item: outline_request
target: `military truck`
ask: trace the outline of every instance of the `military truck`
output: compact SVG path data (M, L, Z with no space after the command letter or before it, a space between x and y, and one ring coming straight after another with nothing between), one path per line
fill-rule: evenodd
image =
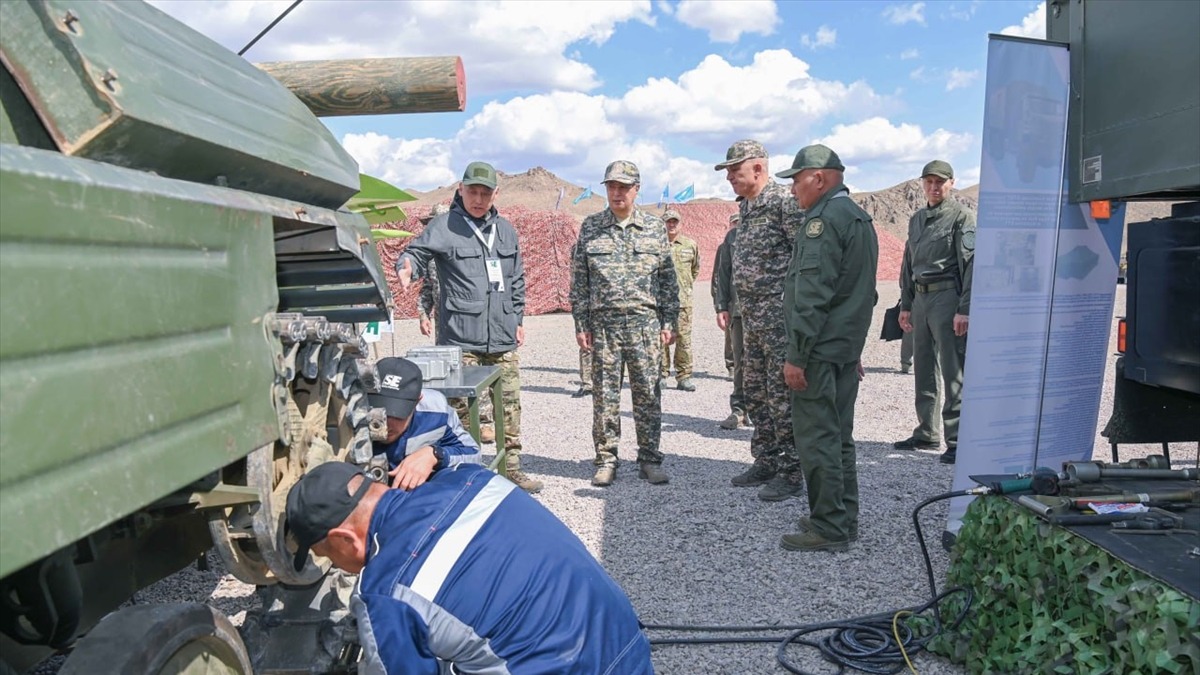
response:
M1119 326L1113 412L1102 434L1111 442L1115 462L1120 443L1162 443L1169 457L1168 442L1200 442L1200 76L1200 43L1195 39L1200 26L1200 3L1165 0L1118 2L1051 0L1047 3L1047 38L1070 44L1072 95L1069 106L1067 155L1069 199L1073 204L1108 200L1173 202L1170 217L1127 224L1128 248L1125 262L1126 310Z
M360 189L358 166L314 114L413 112L463 109L462 62L455 57L407 60L401 69L383 61L255 66L142 2L7 1L0 3L0 431L0 672L22 672L55 651L70 650L62 673L247 673L272 669L253 661L229 619L204 604L134 605L118 610L135 592L203 558L211 548L237 579L264 587L308 589L325 577L328 561L312 559L297 572L281 524L286 492L310 465L333 460L368 462L372 435L381 433L383 416L366 402L372 367L354 323L387 319L392 302L366 220L343 207ZM324 635L300 654L316 673L346 656Z

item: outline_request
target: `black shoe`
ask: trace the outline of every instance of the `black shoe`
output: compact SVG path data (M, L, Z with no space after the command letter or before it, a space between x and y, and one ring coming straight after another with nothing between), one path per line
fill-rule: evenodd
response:
M580 398L592 395L592 390L581 386L576 392L572 394L572 398Z
M936 449L940 447L940 443L937 442L921 440L914 437L909 438L893 443L894 449L901 450L930 449Z
M939 461L944 464L948 464L952 465L956 463L956 447L951 447L940 456Z

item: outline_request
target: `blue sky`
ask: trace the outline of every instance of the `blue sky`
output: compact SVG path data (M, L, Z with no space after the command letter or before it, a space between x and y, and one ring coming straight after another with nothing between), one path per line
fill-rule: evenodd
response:
M798 148L815 141L831 145L848 167L846 180L854 190L879 190L916 176L924 162L938 157L954 163L961 188L978 182L987 33L1044 37L1044 2L957 0L915 2L727 0L514 1L498 0L306 0L245 55L251 61L304 60L367 57L460 55L468 80L465 112L417 115L326 118L325 123L367 172L406 188L425 190L454 183L470 160L488 161L509 174L541 166L578 185L598 187L604 166L613 159L631 159L643 170L643 196L657 196L668 183L673 193L693 183L697 197L733 198L723 173L711 169L734 139L757 138L766 144L774 171L785 169ZM289 5L291 0L151 0L153 4L235 52Z

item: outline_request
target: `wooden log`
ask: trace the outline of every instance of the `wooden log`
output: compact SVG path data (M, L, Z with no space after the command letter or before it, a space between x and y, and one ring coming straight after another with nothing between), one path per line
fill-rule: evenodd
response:
M454 56L440 57L388 58L260 63L255 65L285 85L318 117L463 111L465 104L465 78L461 58Z

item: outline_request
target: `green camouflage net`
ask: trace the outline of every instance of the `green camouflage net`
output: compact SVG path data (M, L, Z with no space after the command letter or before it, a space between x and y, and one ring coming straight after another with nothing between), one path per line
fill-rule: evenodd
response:
M1105 674L1200 673L1200 603L1131 567L1082 538L1044 522L1004 498L976 498L966 514L948 571L948 586L967 586L974 590L974 606L957 631L936 638L929 650L966 665L974 673L1022 673ZM942 606L942 616L956 616L963 598L955 594Z

